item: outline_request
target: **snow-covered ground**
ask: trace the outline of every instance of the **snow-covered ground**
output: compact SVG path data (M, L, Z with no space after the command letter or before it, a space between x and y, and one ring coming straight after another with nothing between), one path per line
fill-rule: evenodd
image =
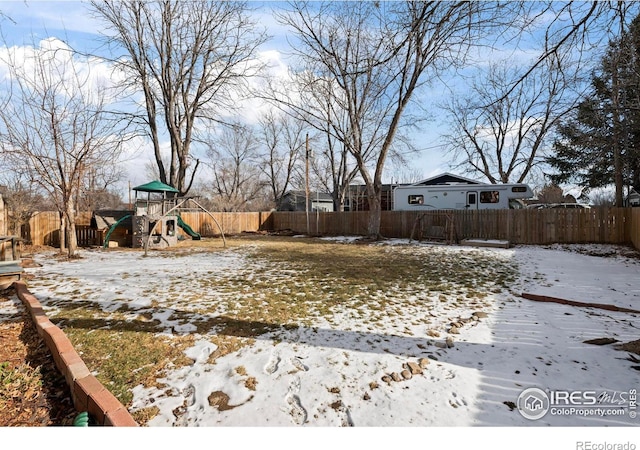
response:
M216 348L203 334L187 352L194 364L161 375L162 389L136 386L132 410L153 404L161 410L148 427L224 427L236 439L244 434L236 427L258 427L255 445L271 447L269 439L277 439L284 447L298 447L282 441L281 432L293 439L340 439L339 434L300 434L298 429L350 426L367 428L354 436L376 446L382 442L431 447L430 442L446 442L450 448L467 448L495 427L507 427L499 439L490 441L494 448L529 448L529 439L537 439L536 449L546 436L564 444L552 448L585 448L605 442L634 443L640 449L640 435L633 397L640 386L639 355L616 349L616 345L640 339L640 314L532 301L520 297L521 292L640 310L640 261L629 248L597 245L497 248L477 248L388 241L385 245L418 251L456 252L461 257L480 255L518 267L520 275L511 290L492 293L481 308L405 310L411 333L399 332L397 321L376 331L356 326L348 314L343 314L345 324L334 321L262 336L253 344L208 363L208 357ZM106 311L117 309L126 296L130 308L149 308L152 302L144 288L153 282L168 293L178 288L182 298L166 298L153 318L165 320L169 331L188 334L196 326L175 321L171 314L175 307L185 311L184 301L198 277L216 268L227 276L249 273L251 263L239 248L221 252L180 257L178 265L174 258L142 257L140 253L85 251L81 260L66 262L37 258L42 267L27 270L36 276L28 287L51 314L55 314L57 297L80 286ZM457 331L433 333L434 326L448 324L454 316L460 321ZM596 345L584 342L595 338L615 338L614 344ZM161 444L172 438L160 430ZM555 434L561 427L573 427L560 436ZM531 430L552 427L553 434ZM275 280L278 276L276 267L268 269ZM579 446L576 441L582 439L592 443ZM42 281L56 279L55 286ZM531 418L545 411L543 418Z

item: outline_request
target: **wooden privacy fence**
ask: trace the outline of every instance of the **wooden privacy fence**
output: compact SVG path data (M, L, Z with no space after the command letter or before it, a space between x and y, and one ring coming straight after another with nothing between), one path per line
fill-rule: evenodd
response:
M31 218L28 225L23 225L21 231L21 237L33 245L37 245L60 246L60 215L56 212L46 211L48 212L38 212ZM91 218L91 212L82 212L77 216L76 224L78 228L89 227Z
M418 219L422 228L426 230L432 229L431 236L452 228L457 240L466 239L486 239L507 240L514 244L589 243L633 243L638 249L640 242L640 209L599 207L588 209L539 209L464 211L382 211L380 232L384 237L397 238L418 238L415 234ZM294 232L324 235L367 235L368 211L360 212L314 212L309 215L309 225L307 229L307 217L305 212L273 212L273 226L275 230L287 229Z
M216 223L207 213L200 211L194 211L190 212L180 212L181 219L194 230L205 237L210 236L220 236L220 231L218 227L218 223L225 234L231 235L246 232L268 231L273 229L271 223L271 212L246 212L242 213L222 212L212 212L211 214L215 219Z
M230 235L248 232L268 231L273 230L271 212L251 212L243 213L217 212L211 214L220 225L224 233ZM23 238L33 245L46 245L56 247L60 245L60 221L58 212L41 212L34 215L30 220L28 226L24 226L21 233ZM90 228L92 213L84 212L78 215L76 226L76 234L79 246L98 246L103 245L105 236L102 230ZM220 236L220 231L216 223L206 212L180 212L183 221L204 237Z
M631 243L640 250L640 208L618 208L597 207L589 209L543 209L464 211L382 211L380 233L385 237L417 239L452 232L456 240L469 239L490 239L507 240L514 244L593 243ZM310 233L316 235L367 235L368 211L353 212L314 212L309 214L309 228L307 228L307 214L303 212L282 212L212 213L226 235L248 232L289 230L296 233ZM43 212L35 215L23 230L22 237L35 245L59 245L59 223L58 214L54 212ZM204 237L219 236L220 232L216 224L209 215L203 212L180 212L184 222ZM104 236L99 232L90 228L91 213L84 213L79 216L77 233L80 246L102 245Z
M631 213L630 236L630 240L635 248L640 250L640 208L632 208Z

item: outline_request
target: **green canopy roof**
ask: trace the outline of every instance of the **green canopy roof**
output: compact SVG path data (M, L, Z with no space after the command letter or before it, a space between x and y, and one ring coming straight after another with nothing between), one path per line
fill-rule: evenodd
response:
M132 188L136 191L149 192L166 192L179 193L179 191L173 187L163 183L157 180Z

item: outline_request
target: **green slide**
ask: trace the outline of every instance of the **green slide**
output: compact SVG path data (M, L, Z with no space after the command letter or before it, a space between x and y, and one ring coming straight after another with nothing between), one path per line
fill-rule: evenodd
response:
M184 222L180 216L177 216L178 224L185 232L191 236L193 240L199 240L201 239L201 235L193 230L189 225Z
M110 237L113 232L117 227L117 226L131 216L132 215L128 214L121 218L110 227L105 237L104 241L103 248L108 248L108 244L110 239Z

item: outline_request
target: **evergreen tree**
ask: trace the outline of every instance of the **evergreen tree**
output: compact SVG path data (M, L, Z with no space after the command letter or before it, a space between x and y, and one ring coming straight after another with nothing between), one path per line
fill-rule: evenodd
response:
M622 206L622 194L624 185L640 189L640 15L634 19L629 28L619 39L610 42L607 50L596 72L592 75L590 95L583 100L567 119L558 126L558 138L554 143L554 155L546 159L555 173L549 175L553 183L575 182L590 187L601 187L613 184L616 186L616 206Z

